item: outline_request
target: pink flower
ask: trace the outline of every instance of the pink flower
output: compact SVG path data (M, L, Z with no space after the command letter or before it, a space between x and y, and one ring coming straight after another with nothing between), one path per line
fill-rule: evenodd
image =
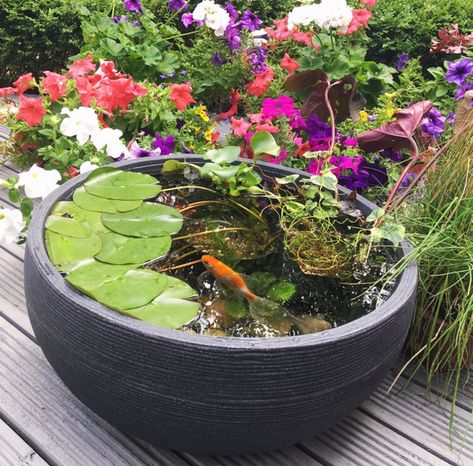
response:
M262 121L263 117L264 116L260 113L256 113L258 114L248 114L248 116L251 122L254 123L258 123Z
M347 138L343 141L343 145L346 147L356 147L358 144L358 140L355 138Z
M372 12L367 9L362 9L356 10L355 8L352 12L353 16L351 21L346 32L347 35L351 34L355 32L362 27L368 24L369 20L372 16ZM340 32L339 35L343 35Z
M16 89L12 87L2 87L4 88L0 88L0 98L5 98L10 95L16 94Z
M274 73L271 68L268 67L263 73L259 73L255 75L255 80L249 84L246 85L247 90L248 94L260 97L264 95L264 94L270 86L271 82L274 77Z
M282 147L280 153L281 154L277 157L273 157L269 156L268 158L265 158L266 161L273 164L278 164L278 165L282 163L282 161L288 157L288 155L287 151L285 147Z
M288 16L280 20L276 20L272 23L276 26L276 29L266 28L266 32L270 37L272 39L276 41L281 41L286 40L290 38L292 33L288 28Z
M46 94L50 95L51 101L55 101L59 99L65 95L67 90L66 87L67 81L67 77L50 71L46 71L43 73L47 76L42 80L42 86L43 90Z
M22 94L27 90L31 88L35 83L35 81L33 77L31 72L21 76L14 82L13 83L13 87L15 87L17 91L18 94Z
M192 89L190 82L182 84L170 84L171 91L170 98L174 103L179 111L184 111L187 107L189 105L196 102L191 95Z
M280 63L280 65L283 69L287 70L290 74L291 75L300 67L299 63L288 55L286 52L283 58Z
M313 45L312 38L314 34L312 33L306 32L302 32L298 31L295 27L292 34L292 39L297 42L302 43L309 47Z
M85 76L96 70L96 66L93 62L93 58L92 55L88 55L86 58L79 60L74 61L70 67L68 73L70 77L76 78L81 76Z
M24 121L31 127L39 125L42 121L43 117L46 113L46 110L43 104L42 99L28 98L20 94L20 103L19 110L15 119Z
M373 7L375 7L377 3L377 0L360 0L360 3L372 8Z
M250 127L251 127L251 123L241 119L231 118L232 130L235 135L240 137L244 137L247 133Z
M229 109L229 110L218 115L217 120L218 121L234 116L237 113L238 109L238 103L240 99L240 94L237 90L233 89L232 89L230 97L230 101L231 105Z
M286 95L282 94L278 99L266 98L262 103L263 118L272 118L278 116L284 115L289 118L295 113L296 113L296 109L294 107L294 100Z
M263 121L258 124L255 129L255 132L260 132L265 131L271 133L277 133L280 131L279 128L272 125L271 121L267 120L268 121Z

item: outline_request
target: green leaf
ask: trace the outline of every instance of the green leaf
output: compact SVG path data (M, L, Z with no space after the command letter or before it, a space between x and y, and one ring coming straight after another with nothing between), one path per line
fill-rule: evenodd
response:
M157 179L150 175L139 173L114 169L109 167L105 167L94 171L88 178L84 185L86 191L90 194L108 199L125 200L140 200L150 198L155 196L160 192L161 188L157 183Z
M267 294L267 298L273 301L280 303L286 302L292 298L296 291L296 286L292 283L284 281L279 281L273 285Z
M229 179L234 177L237 173L239 169L238 166L222 167L219 166L214 168L209 172L209 174L213 174L218 177L224 179Z
M191 287L184 282L174 277L168 277L168 286L160 295L149 304L139 308L126 310L126 314L138 319L163 327L170 328L178 328L183 326L195 317L201 306L200 302L187 301L186 298L191 298L197 294Z
M102 247L100 251L95 257L100 261L111 264L124 264L143 263L163 257L170 250L172 243L170 235L150 238L134 238L110 232L99 235L102 242Z
M62 235L46 229L46 244L49 256L53 264L68 267L82 260L93 257L99 252L102 246L100 239L95 233L86 238L74 238Z
M385 211L383 208L379 207L377 207L370 213L366 219L366 221L370 222L374 222L385 215Z
M226 146L220 149L210 150L206 152L203 156L203 158L211 161L217 164L221 164L225 163L229 164L237 160L240 155L241 150L239 146Z
M85 188L82 186L75 190L73 197L73 202L83 209L96 212L110 213L125 212L135 209L141 205L143 201L141 200L133 200L129 201L108 199L101 197L95 196L87 192Z
M71 269L66 277L66 280L71 283L74 287L87 294L87 290L91 290L99 287L105 283L116 279L123 275L128 271L136 268L141 264L113 265L104 263L92 258L80 262L73 268Z
M402 242L405 236L405 229L403 225L392 223L384 223L381 227L377 227L371 228L371 233L373 242L379 242L384 239L389 241L396 247Z
M46 228L64 235L84 238L92 233L108 231L106 227L102 223L100 213L82 209L71 201L60 201L54 205L50 215L46 222ZM88 235L81 234L82 229L88 230ZM63 218L59 221L55 218Z
M299 178L299 175L295 174L293 175L289 175L285 177L281 178L275 178L275 180L278 184L283 185L293 183Z
M123 275L106 282L94 289L86 290L86 294L88 294L101 303L111 308L121 311L135 308L143 306L149 303L167 287L168 276L149 270L130 270Z
M250 144L255 156L266 154L272 155L276 157L280 154L280 148L277 144L273 136L269 132L263 131L255 134L250 140Z
M178 173L182 172L186 165L185 163L175 160L168 160L166 161L165 161L162 167L162 172L163 174L172 173Z
M122 235L138 237L148 237L165 236L173 234L177 232L181 229L183 221L182 215L176 209L162 204L150 203L143 203L140 207L130 212L111 214L103 213L102 218L103 224L111 230Z

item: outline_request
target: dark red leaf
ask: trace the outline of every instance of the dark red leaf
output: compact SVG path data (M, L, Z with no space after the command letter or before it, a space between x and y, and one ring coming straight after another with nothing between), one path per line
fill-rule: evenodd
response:
M289 77L285 83L285 88L292 92L297 92L306 89L315 85L321 81L325 82L329 82L329 78L323 70L318 69L316 70L310 70L301 72Z
M389 122L373 130L362 133L358 137L358 143L359 147L367 152L376 152L385 149L392 148L398 150L404 148L409 147L412 136L432 107L431 101L422 101L395 113L395 121Z

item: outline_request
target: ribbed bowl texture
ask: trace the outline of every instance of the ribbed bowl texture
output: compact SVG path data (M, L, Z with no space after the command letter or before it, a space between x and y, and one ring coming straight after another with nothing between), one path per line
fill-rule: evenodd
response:
M84 182L86 176L79 176L66 183L47 197L35 211L28 235L25 262L25 290L28 312L37 339L48 361L73 394L101 417L128 434L145 440L156 446L202 454L237 454L276 449L312 438L346 416L363 402L386 375L398 357L406 338L413 311L417 281L417 269L414 263L403 272L390 298L372 312L352 322L324 332L306 335L271 338L244 338L205 336L157 327L113 311L73 289L49 261L44 242L44 223L56 201L69 199L75 189ZM157 175L166 159L181 159L203 164L202 157L181 155L124 161L114 165L119 168ZM261 162L260 167L268 175L281 177L295 173L310 176L305 173ZM376 206L358 196L359 208L366 214ZM404 242L398 250L400 257L409 251L409 244Z

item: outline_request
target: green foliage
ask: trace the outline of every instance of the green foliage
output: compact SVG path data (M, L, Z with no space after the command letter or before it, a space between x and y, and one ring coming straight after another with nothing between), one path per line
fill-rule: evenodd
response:
M290 300L296 292L296 286L292 283L284 281L279 281L273 284L267 294L267 298L278 303L283 303Z
M65 67L68 57L77 53L82 43L80 20L78 10L81 5L87 6L91 10L96 11L109 8L107 2L96 0L83 0L79 2L71 0L1 0L0 5L0 35L1 39L0 56L0 86L7 86L19 76L31 71L37 78L44 70L59 71Z
M412 57L422 56L422 64L426 67L439 65L445 57L441 55L430 55L429 51L432 39L436 37L439 30L443 27L447 27L454 23L458 23L461 32L466 33L473 31L473 2L469 0L407 0L403 1L389 0L378 0L378 4L374 10L373 16L370 21L368 35L372 42L370 44L369 58L389 64L393 63L402 52L407 53Z

